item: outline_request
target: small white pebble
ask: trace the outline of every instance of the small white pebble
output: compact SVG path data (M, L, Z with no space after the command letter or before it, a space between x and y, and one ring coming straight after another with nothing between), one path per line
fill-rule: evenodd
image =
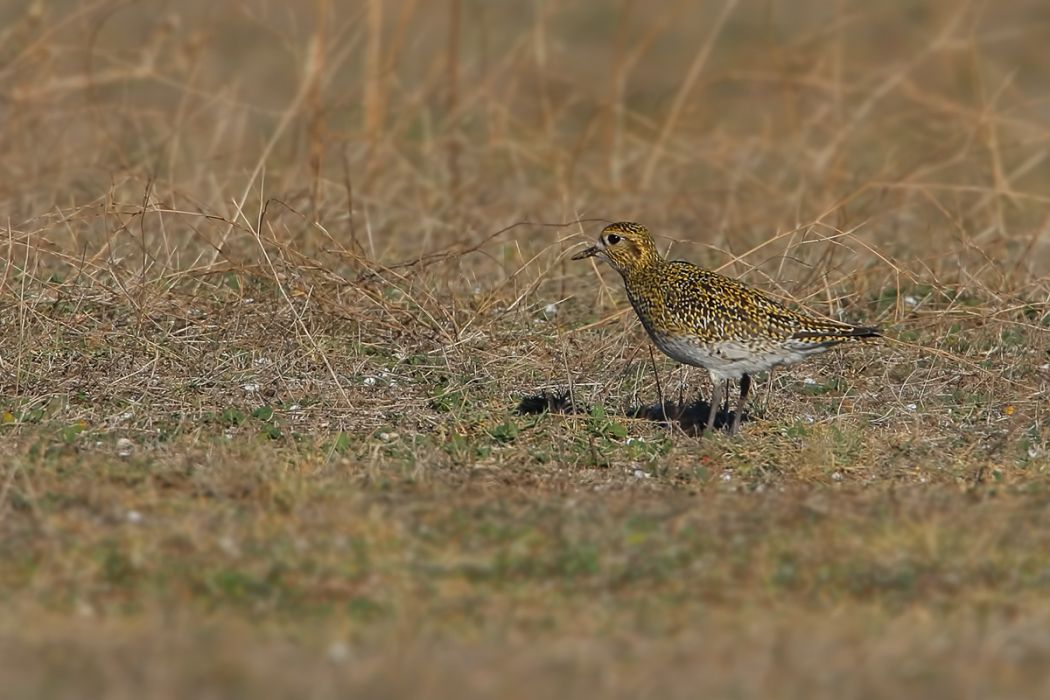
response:
M138 511L133 509L126 512L126 519L129 523L134 524L138 524L142 522L143 518L142 514Z
M550 303L545 306L543 312L544 316L549 319L555 317L558 311L556 304Z
M650 474L641 469L633 469L633 476L640 479L649 478Z
M904 303L909 307L913 308L918 305L919 301L916 297L908 295L903 298Z
M329 645L327 651L327 658L333 663L343 663L349 658L350 650L347 644L337 640Z
M910 403L905 405L904 409L910 412L913 412L917 410L917 404L913 403Z
M370 387L375 385L378 380L374 377L365 377L363 380L363 384Z
M242 302L244 304L252 304L254 301L254 299L250 297L243 299Z
M122 437L117 440L116 447L117 454L121 457L129 457L134 448L134 444L132 440Z
M238 544L232 537L226 535L218 538L217 543L218 547L228 556L235 557L240 555L240 550Z
M265 366L271 364L271 362L268 358L264 357L259 357L254 359L253 363L257 366Z
M241 389L242 388L245 392L252 393L258 392L260 387L259 384L250 382L242 385Z
M396 440L399 436L397 432L381 432L378 436L382 441L386 442L390 442Z
M837 482L842 481L844 477L843 476L841 472L835 471L831 476L832 480Z
M814 378L810 377L805 377L802 382L806 385L813 385L817 384L816 380Z
M290 412L300 411L301 407L298 403L290 405L287 410Z
M732 473L729 469L722 472L720 477L721 481L726 482L731 481L732 477Z

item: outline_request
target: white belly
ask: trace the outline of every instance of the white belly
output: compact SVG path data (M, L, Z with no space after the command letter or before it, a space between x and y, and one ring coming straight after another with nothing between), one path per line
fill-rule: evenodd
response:
M786 349L768 350L754 350L734 341L727 341L716 345L704 346L688 339L674 338L652 334L653 341L660 350L678 362L707 369L714 380L738 379L743 375L766 371L774 367L793 364L805 358L809 353Z

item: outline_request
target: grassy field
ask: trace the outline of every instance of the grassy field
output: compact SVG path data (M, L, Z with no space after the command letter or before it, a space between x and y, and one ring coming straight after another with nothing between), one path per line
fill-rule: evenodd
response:
M1042 0L963 4L949 0L668 2L99 2L6 2L0 14L0 683L10 697L452 697L1017 698L1050 694L1050 216L1050 13ZM887 339L760 378L741 437L700 434L708 377L653 352L612 270L567 259L607 221L642 221L670 254L717 269L821 315L883 326Z

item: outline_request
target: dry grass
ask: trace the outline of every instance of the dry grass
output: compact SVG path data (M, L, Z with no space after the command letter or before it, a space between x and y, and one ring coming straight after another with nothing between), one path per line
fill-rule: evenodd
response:
M986 5L927 0L875 6L862 2L548 3L378 2L128 4L84 1L11 5L0 11L0 196L5 214L0 252L0 674L18 694L49 697L233 695L530 696L542 695L806 697L1020 696L1045 690L1050 566L1048 386L1050 382L1050 136L1045 52L1050 18L1037 0ZM692 430L707 379L651 353L611 271L567 261L569 251L618 218L646 222L671 253L722 270L822 314L886 327L886 343L828 356L762 381L740 440Z

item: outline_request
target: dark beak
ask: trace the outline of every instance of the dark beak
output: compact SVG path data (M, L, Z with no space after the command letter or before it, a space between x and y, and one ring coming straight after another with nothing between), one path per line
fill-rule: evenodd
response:
M583 259L597 255L600 251L599 246L592 246L588 248L575 255L570 259L575 260L579 260Z

